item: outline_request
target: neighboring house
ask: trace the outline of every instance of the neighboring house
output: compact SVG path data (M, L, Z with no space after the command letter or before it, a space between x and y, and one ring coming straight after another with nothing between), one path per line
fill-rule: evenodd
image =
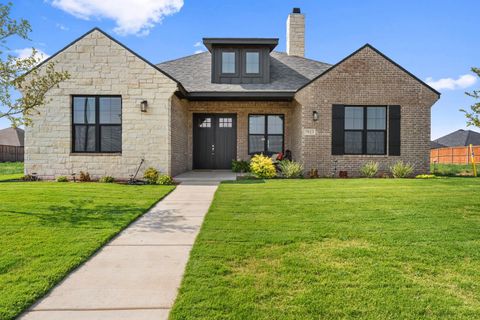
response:
M316 167L321 175L330 175L334 169L347 171L354 176L364 162L371 160L379 161L382 171L398 160L414 163L417 172L429 171L430 127L430 108L439 98L439 93L368 44L334 65L304 58L305 16L296 8L287 19L287 53L274 51L278 43L278 38L203 38L206 52L154 65L144 59L100 30L94 29L72 43L50 58L56 60L58 70L69 70L71 78L48 92L50 102L39 110L26 134L26 172L35 171L40 177L49 178L83 170L94 176L111 175L117 178L127 178L134 173L142 158L146 160L142 170L150 166L173 175L192 169L230 169L231 159L247 159L255 153L273 154L291 149L294 160L303 163L306 171Z
M14 146L19 147L23 147L24 145L24 130L19 128L15 128L11 127L12 128L0 129L0 145Z
M470 130L465 130L461 129L441 137L431 142L432 144L432 149L440 148L445 147L451 147L468 146L471 144L475 146L480 146L480 133Z

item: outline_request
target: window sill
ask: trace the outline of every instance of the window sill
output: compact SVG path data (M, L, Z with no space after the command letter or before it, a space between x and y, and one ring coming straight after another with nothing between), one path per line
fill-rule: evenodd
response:
M73 156L121 156L122 154L121 152L109 153L105 153L99 152L101 153L89 152L72 152L68 155Z
M335 157L346 157L355 158L359 157L364 158L385 158L392 157L387 154L378 155L360 154L346 154L342 155L332 155Z

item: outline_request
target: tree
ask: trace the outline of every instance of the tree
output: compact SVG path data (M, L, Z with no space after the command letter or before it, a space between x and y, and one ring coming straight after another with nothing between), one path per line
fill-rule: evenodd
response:
M37 50L33 48L30 56L26 58L22 58L16 57L10 54L11 51L7 44L7 40L13 36L17 36L26 40L30 40L28 35L31 31L31 27L28 21L23 19L18 21L10 17L12 3L5 4L0 4L0 118L8 118L14 127L22 124L29 125L31 122L30 116L35 112L38 107L43 105L48 102L46 94L50 89L56 86L61 82L69 78L69 75L67 71L59 72L55 71L55 63L51 61L46 63L40 68L36 68L42 59ZM17 97L19 96L17 91L21 91L22 97Z
M461 109L460 111L464 112L467 119L467 126L475 126L480 128L480 101L475 103L470 107L470 111L465 111L467 110ZM472 92L466 92L467 95L477 100L480 100L480 90L475 90ZM471 70L475 73L480 77L480 68L472 68Z

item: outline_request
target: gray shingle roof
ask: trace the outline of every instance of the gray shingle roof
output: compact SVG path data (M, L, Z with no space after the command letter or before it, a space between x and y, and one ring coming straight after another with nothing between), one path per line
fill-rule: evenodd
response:
M0 145L20 146L24 146L24 130L19 128L8 128L0 130Z
M435 140L433 141L435 142L448 147L463 146L468 146L469 144L476 145L480 145L480 133L470 130L465 130L461 129L456 131Z
M158 64L156 66L170 75L181 83L188 92L273 92L277 91L282 92L294 92L299 88L327 70L332 65L313 60L295 56L288 56L286 53L273 51L270 55L270 70L271 82L266 84L223 84L211 83L211 56L210 52L205 52Z

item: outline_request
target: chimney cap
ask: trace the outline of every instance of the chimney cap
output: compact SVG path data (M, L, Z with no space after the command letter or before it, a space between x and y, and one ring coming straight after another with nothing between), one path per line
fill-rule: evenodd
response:
M301 13L301 9L297 7L295 9L294 7L292 13L296 14L300 14Z

